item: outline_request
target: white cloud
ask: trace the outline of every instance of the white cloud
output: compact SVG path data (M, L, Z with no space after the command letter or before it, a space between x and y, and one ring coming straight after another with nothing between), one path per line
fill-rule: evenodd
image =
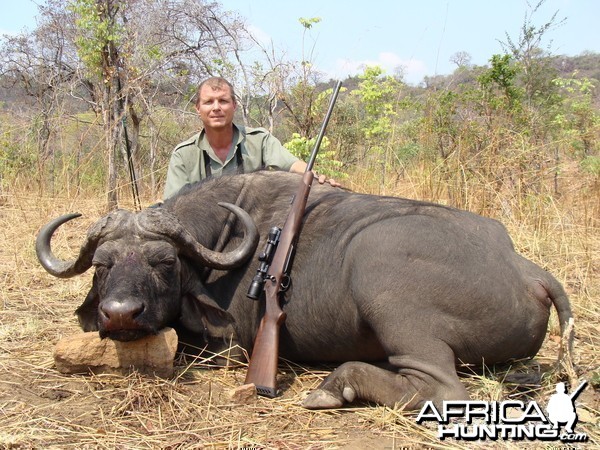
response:
M393 75L399 72L402 73L404 81L410 84L417 84L422 82L424 76L428 75L426 65L423 61L414 59L403 59L393 52L380 52L376 59L368 59L360 60L345 58L339 58L327 66L317 63L315 68L327 77L341 79L363 73L365 66L379 66L384 70L387 75ZM248 30L256 41L265 49L270 50L274 44L271 36L260 28L253 25L249 25ZM285 56L287 49L276 49L274 50ZM259 60L265 56L255 52L255 55Z

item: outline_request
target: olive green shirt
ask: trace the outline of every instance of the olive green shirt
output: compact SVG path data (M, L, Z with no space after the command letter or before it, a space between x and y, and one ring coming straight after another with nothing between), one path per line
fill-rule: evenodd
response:
M168 169L164 193L164 199L171 197L187 184L191 184L206 178L206 173L204 157L205 153L210 159L210 168L211 176L216 177L227 174L234 174L238 172L236 153L239 146L243 162L243 169L246 174L263 168L288 171L298 159L294 156L271 134L265 128L247 128L234 124L233 142L225 162L221 161L216 155L208 142L203 130L191 138L179 144L172 153Z

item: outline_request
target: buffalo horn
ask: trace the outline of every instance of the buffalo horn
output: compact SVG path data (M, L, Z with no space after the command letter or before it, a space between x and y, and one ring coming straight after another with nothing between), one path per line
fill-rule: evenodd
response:
M43 268L52 275L61 278L69 278L83 273L91 267L94 253L97 246L100 240L105 234L108 225L115 226L124 218L126 212L121 209L110 214L95 224L88 232L86 240L80 250L78 257L73 260L64 261L59 259L53 254L50 243L53 234L63 224L76 218L82 215L78 213L66 214L52 220L41 229L37 237L35 246L38 259Z
M200 244L197 240L181 223L174 215L166 213L159 208L145 210L144 214L138 215L139 224L144 228L155 233L169 237L184 255L200 262L207 267L220 270L226 270L236 268L242 265L254 252L258 243L259 235L256 225L248 213L238 206L222 202L218 205L227 209L237 216L245 228L245 236L241 244L235 249L229 252L219 252L211 250Z

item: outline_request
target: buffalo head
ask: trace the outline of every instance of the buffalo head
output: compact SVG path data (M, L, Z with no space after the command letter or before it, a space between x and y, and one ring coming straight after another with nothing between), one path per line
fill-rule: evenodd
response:
M150 208L138 213L121 210L108 214L91 227L76 259L69 261L59 260L52 252L50 242L53 234L61 225L79 216L75 214L63 215L51 221L41 229L36 241L36 252L41 265L51 274L57 277L66 278L81 274L93 266L95 270L92 286L84 302L77 310L80 324L84 331L99 331L100 336L122 341L134 340L149 334L155 334L163 327L171 325L181 314L182 297L187 293L189 280L193 278L190 273L197 269L189 267L183 262L182 256L202 267L225 270L239 267L251 257L258 242L258 232L253 221L247 213L237 206L227 203L218 204L235 214L246 229L244 240L235 250L224 253L212 251L201 244L191 231L185 228L177 217L162 208Z

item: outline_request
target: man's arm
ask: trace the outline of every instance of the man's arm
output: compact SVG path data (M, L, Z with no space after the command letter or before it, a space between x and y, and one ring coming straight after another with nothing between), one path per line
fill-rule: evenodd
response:
M182 187L190 182L184 163L179 152L175 151L172 155L168 167L164 191L163 199L167 199L177 193Z

